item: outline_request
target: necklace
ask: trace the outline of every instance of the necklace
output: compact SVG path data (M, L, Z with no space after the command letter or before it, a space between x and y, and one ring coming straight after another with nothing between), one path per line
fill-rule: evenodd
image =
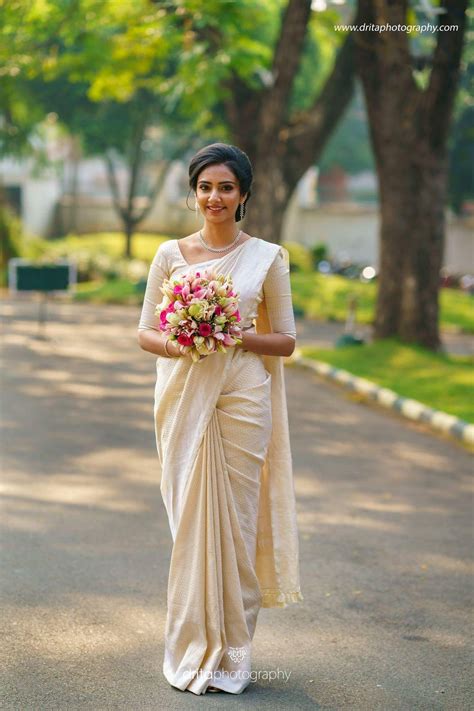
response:
M230 244L223 248L217 248L208 246L203 237L201 229L199 230L199 238L202 245L208 250L212 252L217 252L217 253L226 251L235 245L242 234L242 230L239 230L238 234Z

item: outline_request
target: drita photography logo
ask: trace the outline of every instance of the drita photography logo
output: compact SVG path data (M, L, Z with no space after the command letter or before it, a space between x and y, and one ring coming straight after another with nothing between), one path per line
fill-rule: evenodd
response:
M231 660L235 663L241 663L245 657L247 653L246 647L229 647L227 652Z

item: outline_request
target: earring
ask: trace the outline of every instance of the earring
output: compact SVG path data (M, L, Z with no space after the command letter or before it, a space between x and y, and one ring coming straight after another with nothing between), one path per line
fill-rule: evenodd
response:
M240 221L244 218L245 214L245 204L240 202L239 207L238 220L236 221Z

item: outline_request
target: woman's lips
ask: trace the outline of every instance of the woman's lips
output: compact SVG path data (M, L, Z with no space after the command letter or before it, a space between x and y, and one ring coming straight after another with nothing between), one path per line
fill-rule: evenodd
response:
M207 207L208 210L215 213L221 212L224 208L215 208Z

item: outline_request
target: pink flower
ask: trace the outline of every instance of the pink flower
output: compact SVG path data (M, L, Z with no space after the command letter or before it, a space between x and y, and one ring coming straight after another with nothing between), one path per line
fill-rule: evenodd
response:
M181 284L180 286L179 284L175 286L173 290L173 293L177 294L181 293L183 288Z
M230 334L226 333L224 335L224 345L226 346L230 346L234 344L234 340Z
M199 326L199 332L200 336L206 337L210 335L212 333L212 329L209 323L201 323Z
M222 314L222 310L221 306L217 305L215 308L215 314L218 315Z
M236 319L239 320L240 320L241 317L240 316L239 310L237 310L234 315L235 315Z

